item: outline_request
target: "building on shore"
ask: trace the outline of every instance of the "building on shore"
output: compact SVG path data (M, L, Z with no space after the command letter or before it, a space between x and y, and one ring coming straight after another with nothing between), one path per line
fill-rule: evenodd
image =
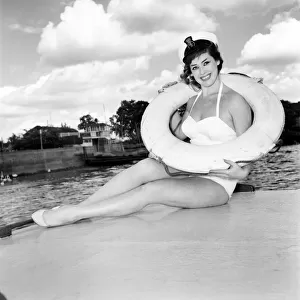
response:
M90 164L100 164L118 162L133 160L137 159L141 159L147 156L148 152L142 143L132 143L123 139L118 138L112 131L110 125L104 123L100 123L92 126L87 127L84 133L81 133L82 141L83 153L85 161Z
M82 133L82 138L83 142L82 145L88 153L93 153L96 155L101 154L112 155L117 154L121 154L124 152L124 148L122 140L116 137L116 135L111 131L111 126L105 123L100 123L87 127L84 133Z
M101 148L102 149L104 144L108 144L111 140L115 140L115 136L113 134L111 130L111 126L105 123L101 123L90 126L89 125L81 135L83 142L82 141L82 146L88 148L92 148L94 152L101 152Z

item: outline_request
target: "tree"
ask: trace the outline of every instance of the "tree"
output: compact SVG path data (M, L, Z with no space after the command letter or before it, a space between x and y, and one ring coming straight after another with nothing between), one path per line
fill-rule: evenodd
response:
M8 138L8 142L11 146L11 149L15 150L19 150L22 149L22 136L20 135L17 136L17 135L13 133L11 137Z
M89 114L82 116L80 119L80 124L78 126L79 131L81 129L85 130L89 127L95 125L99 124L98 123L98 119L97 118L93 118L90 114Z
M281 102L283 106L285 114L285 128L288 130L292 129L294 126L296 122L297 113L294 107L295 104L285 100L281 100Z
M26 150L41 149L41 137L42 141L43 149L52 148L63 147L64 145L75 144L79 144L83 141L78 136L60 137L60 133L68 132L76 132L78 135L78 131L74 129L65 126L61 127L47 126L36 126L28 130L23 130L26 132L21 136L16 136L14 133L8 140L9 144L11 145L11 149L16 150Z
M43 146L44 149L62 147L63 145L61 140L59 137L59 128L56 127L36 126L35 127L25 132L23 136L22 143L23 149L41 149L41 137Z
M66 121L65 123L61 123L61 128L72 128L68 125L67 125Z
M144 101L127 100L123 100L115 115L110 118L110 122L112 126L111 130L121 137L128 137L133 140L141 141L140 131L140 127L142 116L145 110L149 103Z
M284 145L287 145L296 144L300 143L300 137L299 133L300 129L298 123L297 123L300 117L300 102L296 103L292 103L286 100L281 100L281 102L283 106L285 114L285 124L283 132L280 138L283 140Z

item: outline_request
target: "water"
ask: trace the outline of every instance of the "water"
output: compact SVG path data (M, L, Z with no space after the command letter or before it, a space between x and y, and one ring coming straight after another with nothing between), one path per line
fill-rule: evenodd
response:
M14 179L12 183L8 183L0 187L0 226L11 223L27 219L30 217L31 213L40 208L50 208L58 204L74 204L84 200L112 177L121 171L130 166L130 164L113 167L85 168L26 176ZM253 164L253 170L245 183L251 184L255 186L257 190L294 189L300 189L300 145L282 147L278 153L267 156Z

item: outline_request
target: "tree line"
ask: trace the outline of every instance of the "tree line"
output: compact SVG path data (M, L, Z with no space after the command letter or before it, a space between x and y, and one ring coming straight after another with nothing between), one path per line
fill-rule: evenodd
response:
M127 138L134 143L137 142L141 142L141 137L140 128L142 116L149 103L145 101L123 100L120 105L115 114L109 118L109 124L102 123L96 118L94 118L89 114L80 117L78 127L79 130L85 130L89 127L101 125L109 125L111 132L114 132L117 136ZM22 150L33 149L40 149L42 144L44 149L62 147L71 144L78 144L82 143L81 137L72 136L64 137L58 136L63 132L77 132L77 130L72 128L65 123L59 127L47 126L36 126L29 130L25 130L24 135L18 135L12 134L7 143L0 142L0 149ZM292 103L285 100L281 100L285 113L285 124L283 132L280 138L283 140L284 145L296 144L300 143L300 102L296 103ZM182 113L184 110L184 106L178 109Z
M0 144L0 148L2 151L19 150L33 150L40 149L57 148L67 146L65 145L79 144L83 141L77 134L76 136L77 130L73 129L65 123L59 127L49 126L36 126L28 130L24 130L26 133L17 135L13 133L11 137L8 138L8 142ZM59 137L61 133L70 133L70 132L75 134L75 135L63 137Z
M144 101L123 100L116 113L110 118L111 130L119 136L128 138L133 141L141 141L140 131L140 127L142 116L149 103ZM296 103L292 103L286 100L281 100L285 114L285 125L282 133L280 139L282 139L284 145L300 144L300 102ZM79 129L84 129L88 126L91 126L97 123L97 119L93 119L89 114L79 119L81 121ZM177 110L183 115L186 105L184 105Z

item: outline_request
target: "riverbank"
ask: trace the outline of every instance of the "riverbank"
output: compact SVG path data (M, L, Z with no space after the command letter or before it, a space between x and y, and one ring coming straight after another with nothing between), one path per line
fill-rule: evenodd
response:
M140 160L148 156L148 151L144 148L125 145L125 147L118 151L112 147L109 148L102 152L95 152L94 147L84 147L77 145L72 147L48 149L42 150L29 150L10 152L0 152L0 171L6 176L15 174L19 176L42 173L79 168L89 165L93 166L110 165L109 166L130 163Z
M86 164L83 158L83 151L81 146L73 146L75 147L59 148L39 150L29 150L10 152L2 152L0 155L0 170L5 174L17 174L18 176L23 175L47 172L51 171L82 167Z

